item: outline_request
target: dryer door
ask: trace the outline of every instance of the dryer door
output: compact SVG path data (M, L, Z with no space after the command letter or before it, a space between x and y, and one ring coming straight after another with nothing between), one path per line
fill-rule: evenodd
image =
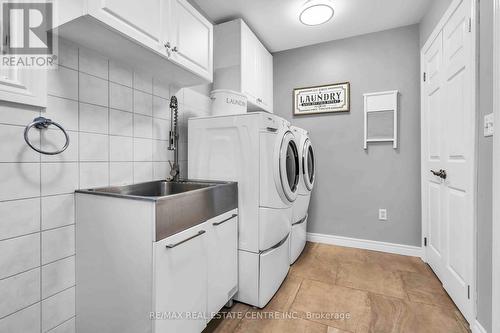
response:
M306 139L303 149L302 164L303 177L306 188L311 191L313 187L315 178L315 166L314 153L312 145L310 140Z
M291 202L295 201L297 194L299 178L299 163L298 146L292 133L289 131L284 134L281 144L279 155L279 171L281 188L280 192L282 191L288 201Z

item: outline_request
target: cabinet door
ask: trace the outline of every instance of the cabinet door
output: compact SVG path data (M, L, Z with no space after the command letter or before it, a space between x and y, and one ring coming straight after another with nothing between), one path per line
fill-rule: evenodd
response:
M166 52L171 54L170 59L178 64L210 81L213 79L213 25L207 20L192 6L185 0L170 0L171 15L170 18L170 30L168 33L168 41L171 46L171 51Z
M154 291L155 305L155 311L162 316L174 313L178 318L169 318L161 317L154 320L155 333L173 332L200 333L206 325L207 295L207 240L210 224L204 223L198 226L194 227L155 243L155 287Z
M257 75L256 80L257 101L257 106L262 109L268 111L269 107L268 102L268 98L267 93L269 88L268 75L268 57L269 53L260 41L257 40L256 48L257 50L257 61L256 59L257 66L256 71Z
M263 78L264 82L263 87L264 87L263 96L263 105L265 110L269 112L273 112L273 56L265 49L264 56L264 63Z
M241 90L243 94L247 95L248 101L256 106L258 95L259 97L258 89L259 65L258 60L259 56L257 46L259 42L258 40L251 30L242 22L241 41L242 45L241 54Z
M47 70L36 70L28 68L9 68L3 67L0 63L0 100L39 107L47 107Z
M215 315L234 294L237 290L238 279L237 252L238 241L237 237L238 229L238 219L235 211L211 220L212 231L209 236L208 267L208 312L211 316Z
M127 36L156 51L159 50L161 34L161 22L162 8L164 1L158 0L124 1L122 0L88 0L88 13Z

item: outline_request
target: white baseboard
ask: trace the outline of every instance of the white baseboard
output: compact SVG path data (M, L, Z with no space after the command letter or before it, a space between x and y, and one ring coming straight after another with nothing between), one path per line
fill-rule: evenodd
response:
M472 333L487 333L487 332L481 324L476 320L475 320L473 324L472 326L471 324L471 329Z
M311 242L328 244L349 247L384 252L402 255L419 257L423 257L423 250L421 247L398 244L368 240L351 238L347 237L314 233L307 233L307 240Z

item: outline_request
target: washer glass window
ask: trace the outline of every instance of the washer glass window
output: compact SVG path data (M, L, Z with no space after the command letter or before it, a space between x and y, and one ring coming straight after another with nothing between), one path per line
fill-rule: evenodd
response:
M315 168L314 153L311 142L307 139L304 145L302 152L302 170L305 187L310 191L311 191L313 187L315 175Z
M312 146L311 145L308 147L307 156L307 169L309 181L311 183L313 183L314 179L314 173L315 169L314 160L314 154Z
M295 201L297 195L300 176L300 159L298 151L298 146L292 133L289 131L283 135L283 138L279 147L279 179L280 183L278 187L278 190L283 197L290 203Z
M286 169L288 184L292 192L296 191L298 184L299 174L298 155L298 151L296 145L294 141L290 141L288 144L286 158Z

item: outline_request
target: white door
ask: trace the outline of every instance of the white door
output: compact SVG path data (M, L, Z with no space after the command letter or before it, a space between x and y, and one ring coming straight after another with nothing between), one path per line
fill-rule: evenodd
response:
M234 295L237 292L238 280L238 219L236 213L229 213L210 220L212 230L209 235L208 240L208 309L207 313L211 316L215 315Z
M207 307L207 238L210 226L206 223L199 225L169 237L154 244L155 266L155 312L161 313L161 316L171 314L178 317L169 318L165 317L156 318L154 324L156 333L171 332L178 332L195 333L200 332L206 327L206 320L205 315Z
M422 87L422 185L424 233L427 242L426 259L455 303L469 321L475 317L472 297L474 282L474 207L475 197L474 186L475 164L475 125L474 42L469 21L471 14L471 0L463 0L446 23L435 39L425 44L422 56L422 67L425 77Z
M160 45L162 33L161 19L162 11L164 5L167 1L157 0L125 1L120 0L88 0L88 13L127 36L156 51L160 50Z
M211 81L213 77L213 25L207 20L192 6L185 0L170 0L170 11L171 15L169 19L170 27L168 34L168 40L171 45L171 55L170 59L189 70Z

